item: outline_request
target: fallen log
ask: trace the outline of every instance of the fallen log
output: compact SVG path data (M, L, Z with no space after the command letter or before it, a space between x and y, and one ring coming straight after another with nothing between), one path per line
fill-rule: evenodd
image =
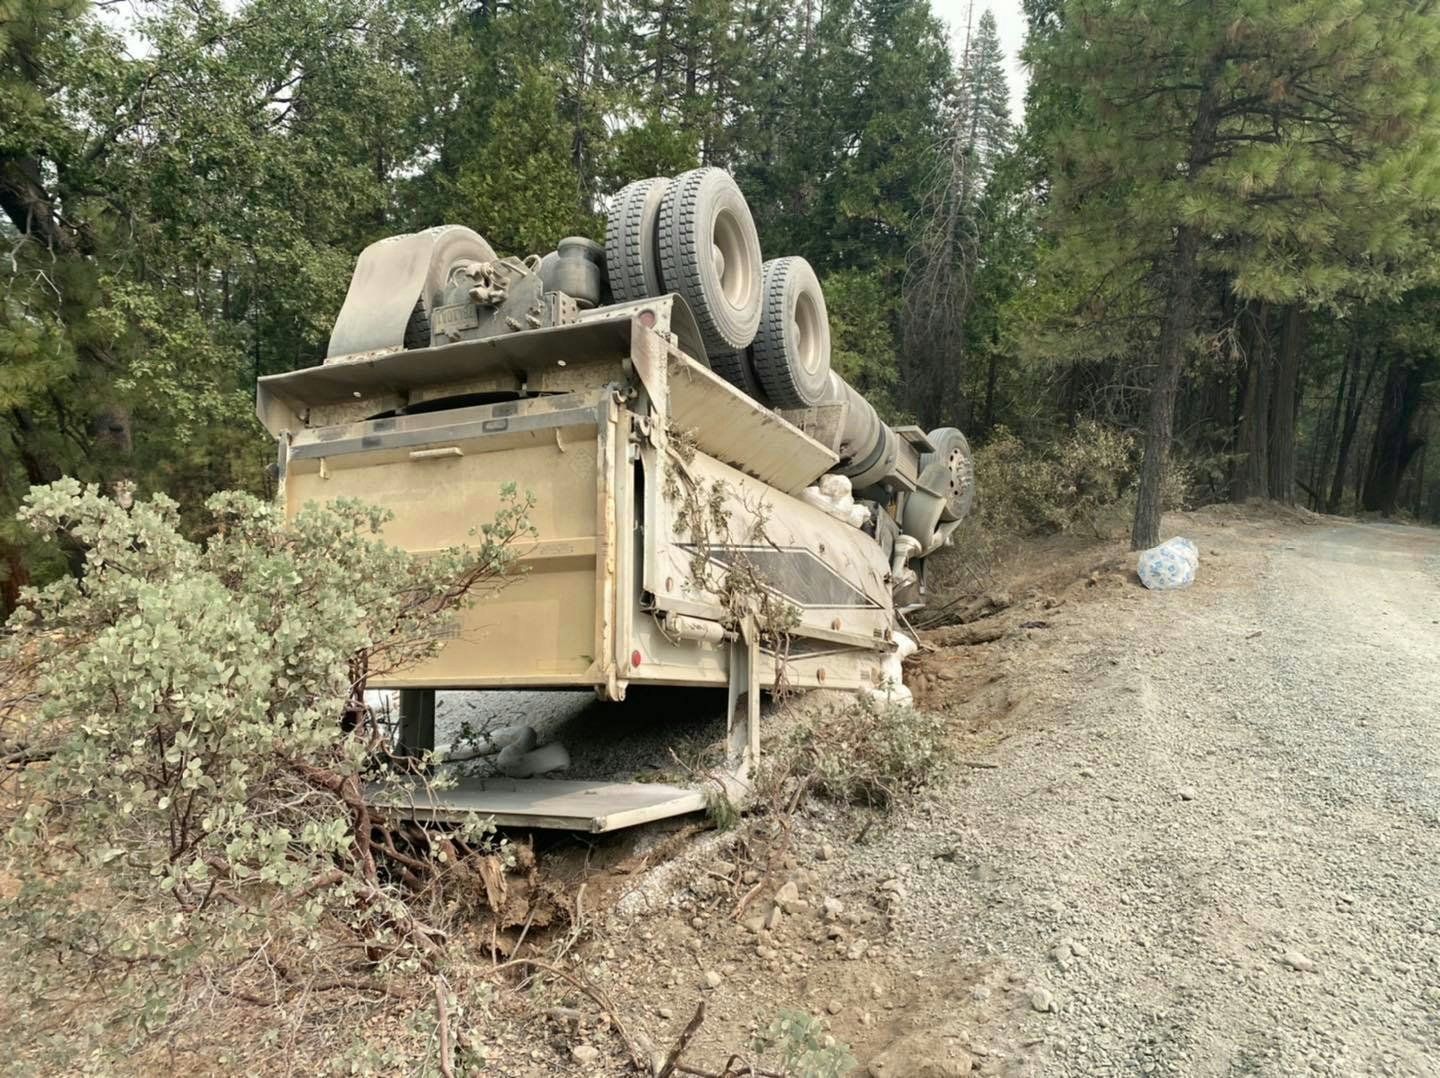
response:
M931 631L926 634L926 642L938 647L967 646L990 642L1000 639L1009 631L1006 626L985 625L958 625Z

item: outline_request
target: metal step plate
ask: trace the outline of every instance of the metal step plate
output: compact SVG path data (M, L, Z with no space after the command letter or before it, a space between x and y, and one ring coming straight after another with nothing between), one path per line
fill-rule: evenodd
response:
M574 830L600 833L703 810L706 806L706 795L700 790L655 783L596 783L584 781L537 779L469 778L448 789L432 792L419 782L409 788L367 787L366 799L372 806L406 819L461 823L471 814L494 818L496 826Z
M917 453L935 453L935 447L924 430L918 426L911 425L893 427L894 432L915 449Z

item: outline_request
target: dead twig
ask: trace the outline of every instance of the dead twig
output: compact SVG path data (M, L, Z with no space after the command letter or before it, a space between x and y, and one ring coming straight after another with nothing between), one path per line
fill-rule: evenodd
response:
M745 909L752 900L764 887L769 879L768 874L761 878L739 901L731 917L731 921L739 921Z
M675 1073L690 1075L700 1078L745 1078L750 1075L754 1078L787 1078L787 1074L753 1067L748 1064L734 1070L734 1065L741 1057L733 1054L727 1062L725 1069L721 1072L708 1071L701 1068L682 1063L676 1065Z
M659 1071L656 1078L670 1078L679 1064L679 1060L690 1040L703 1023L705 1016L705 1003L703 999L698 1004L693 1016L668 1054L665 1063Z
M571 932L558 950L552 957L552 961L560 961L573 947L578 940L583 928L583 898L586 886L586 882L581 882L577 890L575 900L575 909Z
M454 1078L453 1066L449 1033L448 1010L447 998L448 986L442 976L437 975L434 980L436 1000L438 1049L439 1053L439 1069L443 1078Z
M1008 630L1005 626L992 626L982 627L961 625L933 631L930 635L929 642L940 647L968 646L995 641L1005 636Z
M788 821L794 814L813 781L815 773L811 772L799 781L788 805L777 817L782 826L783 836L778 847L772 851L767 859L766 870L754 887L741 898L731 916L732 922L739 922L747 906L769 883L773 877L773 865L784 858L790 847L793 833Z
M518 954L526 938L534 920L539 905L532 902L529 912L517 942L512 950L512 954Z
M0 766L18 769L23 768L31 764L49 761L54 755L54 749L30 749L22 745L0 758Z

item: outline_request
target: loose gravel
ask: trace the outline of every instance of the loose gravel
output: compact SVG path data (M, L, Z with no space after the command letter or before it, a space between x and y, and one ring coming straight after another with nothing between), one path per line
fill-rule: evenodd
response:
M1426 529L1326 522L1307 528L1269 524L1195 525L1203 560L1195 588L1158 594L1127 587L1053 629L1058 637L1017 672L1033 693L1029 730L1004 742L993 770L969 770L890 836L849 851L843 877L854 885L898 874L905 896L892 916L908 962L987 955L1012 973L1015 1006L995 1012L987 990L955 1003L948 1021L1007 1047L976 1064L985 1073L1024 1075L1438 1075L1440 1067L1440 534Z

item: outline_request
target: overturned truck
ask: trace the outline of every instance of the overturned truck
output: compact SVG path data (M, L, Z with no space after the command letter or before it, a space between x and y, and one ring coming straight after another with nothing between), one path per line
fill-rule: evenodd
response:
M700 170L631 184L614 198L604 244L571 237L543 257L503 258L468 227L446 226L374 242L359 258L323 364L260 379L256 411L277 440L281 498L289 512L308 502L351 496L394 511L385 538L417 554L465 543L471 529L493 518L507 483L534 494L537 538L519 553L520 579L467 612L460 631L434 660L380 685L401 690L399 741L410 750L433 748L435 690L587 687L613 701L637 684L728 687L730 793L741 797L759 751L760 691L782 687L876 690L898 675L897 615L924 603L924 559L947 542L972 503L974 480L969 448L958 430L887 426L867 401L831 370L829 326L821 286L803 258L764 260L744 197L723 170ZM705 792L676 786L496 777L417 799L406 811L435 820L479 810L505 823L604 830L703 808Z

